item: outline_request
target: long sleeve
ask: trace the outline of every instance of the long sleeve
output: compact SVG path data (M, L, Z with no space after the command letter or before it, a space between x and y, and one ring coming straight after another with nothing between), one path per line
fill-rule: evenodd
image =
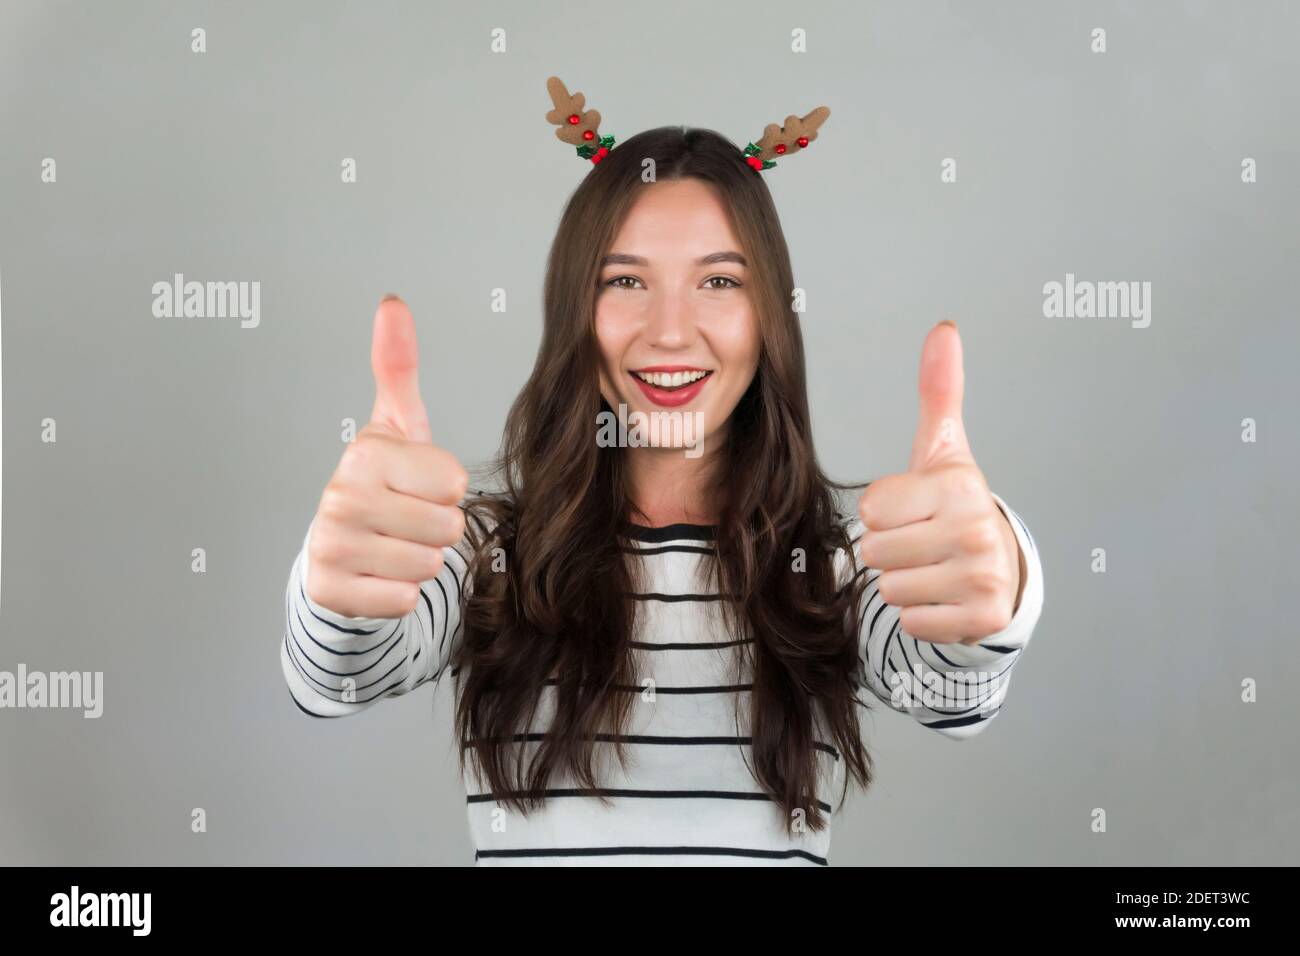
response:
M932 643L912 637L899 626L900 609L883 603L875 586L881 572L863 566L857 545L864 528L859 519L850 526L854 575L866 574L867 580L857 619L848 625L856 630L859 649L857 680L893 709L909 715L923 725L958 740L978 734L999 711L1006 697L1011 673L1031 636L1042 610L1044 594L1043 574L1037 548L1026 526L996 493L993 498L1007 516L1025 560L1026 574L1020 605L1006 628L973 645Z
M420 584L421 599L414 610L400 618L360 618L343 616L316 603L305 593L311 525L290 570L285 600L286 616L284 639L280 648L281 668L291 696L300 709L314 717L336 717L356 713L383 697L404 695L430 680L436 680L448 665L461 631L461 615L470 580L466 557L455 547L444 548L444 567L436 577Z

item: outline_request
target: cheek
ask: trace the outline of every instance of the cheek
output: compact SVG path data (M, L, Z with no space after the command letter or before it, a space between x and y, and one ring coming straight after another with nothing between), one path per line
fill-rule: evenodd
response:
M756 316L748 307L743 314L726 323L717 324L710 338L711 349L727 371L726 389L717 392L715 414L720 419L728 419L752 381L757 369L761 346Z
M597 295L594 312L594 326L597 337L603 342L607 342L623 351L636 334L638 329L644 322L642 311L628 294L616 295L612 289L605 294Z
M603 358L608 356L611 352L616 334L616 325L607 309L598 306L595 313L594 328L598 346Z
M713 338L713 346L718 357L726 367L736 373L735 378L744 380L737 383L742 394L757 368L760 351L760 340L757 318L749 308L743 316L719 329Z
M628 331L631 324L621 320L611 309L601 309L598 305L594 325L597 345L600 355L600 389L607 401L611 401L613 394L613 382L619 374L621 363L632 338Z

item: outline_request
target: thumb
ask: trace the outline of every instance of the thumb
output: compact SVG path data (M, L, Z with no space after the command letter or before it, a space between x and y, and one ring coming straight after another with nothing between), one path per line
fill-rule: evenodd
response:
M396 295L387 295L381 302L374 317L371 363L376 385L376 396L371 415L371 423L388 427L406 440L433 443L425 408L420 395L418 380L418 353L415 323L408 306Z
M931 328L923 346L919 376L919 417L908 470L915 471L941 461L972 457L962 421L964 378L961 340L955 323L946 320Z

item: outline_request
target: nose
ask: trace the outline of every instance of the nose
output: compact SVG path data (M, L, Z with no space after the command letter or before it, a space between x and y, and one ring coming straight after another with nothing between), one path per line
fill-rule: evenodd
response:
M686 348L693 344L697 333L695 313L689 290L663 292L655 297L645 329L646 338L650 346L667 349Z

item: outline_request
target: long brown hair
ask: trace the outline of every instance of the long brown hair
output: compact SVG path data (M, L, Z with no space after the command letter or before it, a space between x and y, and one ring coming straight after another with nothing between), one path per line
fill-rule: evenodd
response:
M711 130L664 126L634 135L587 172L566 206L550 252L545 282L543 335L533 371L510 410L495 469L501 491L468 501L472 584L454 667L458 683L456 721L462 770L470 754L497 801L525 813L541 804L549 780L563 768L582 786L597 791L596 744L612 740L619 761L626 760L619 737L639 686L630 652L635 614L627 594L635 589L620 536L633 509L624 484L625 450L597 445L597 414L610 409L600 393L594 321L600 266L642 186L643 160L653 158L656 181L693 177L713 185L728 208L752 277L748 286L760 329L761 353L755 378L732 415L719 454L711 500L719 516L709 573L734 634L752 641L738 645L752 681L748 718L754 777L784 812L792 833L798 810L807 829L820 830L828 823L817 800L818 749L831 745L851 777L867 788L873 771L860 731L853 675L858 653L854 623L865 578L838 587L832 561L835 548L851 548L833 490L859 487L832 482L821 472L812 446L802 336L789 302L794 277L780 221L764 178L744 163L739 147ZM552 715L531 761L521 743L541 709ZM547 684L554 686L551 707L541 706ZM791 570L800 548L807 568Z

